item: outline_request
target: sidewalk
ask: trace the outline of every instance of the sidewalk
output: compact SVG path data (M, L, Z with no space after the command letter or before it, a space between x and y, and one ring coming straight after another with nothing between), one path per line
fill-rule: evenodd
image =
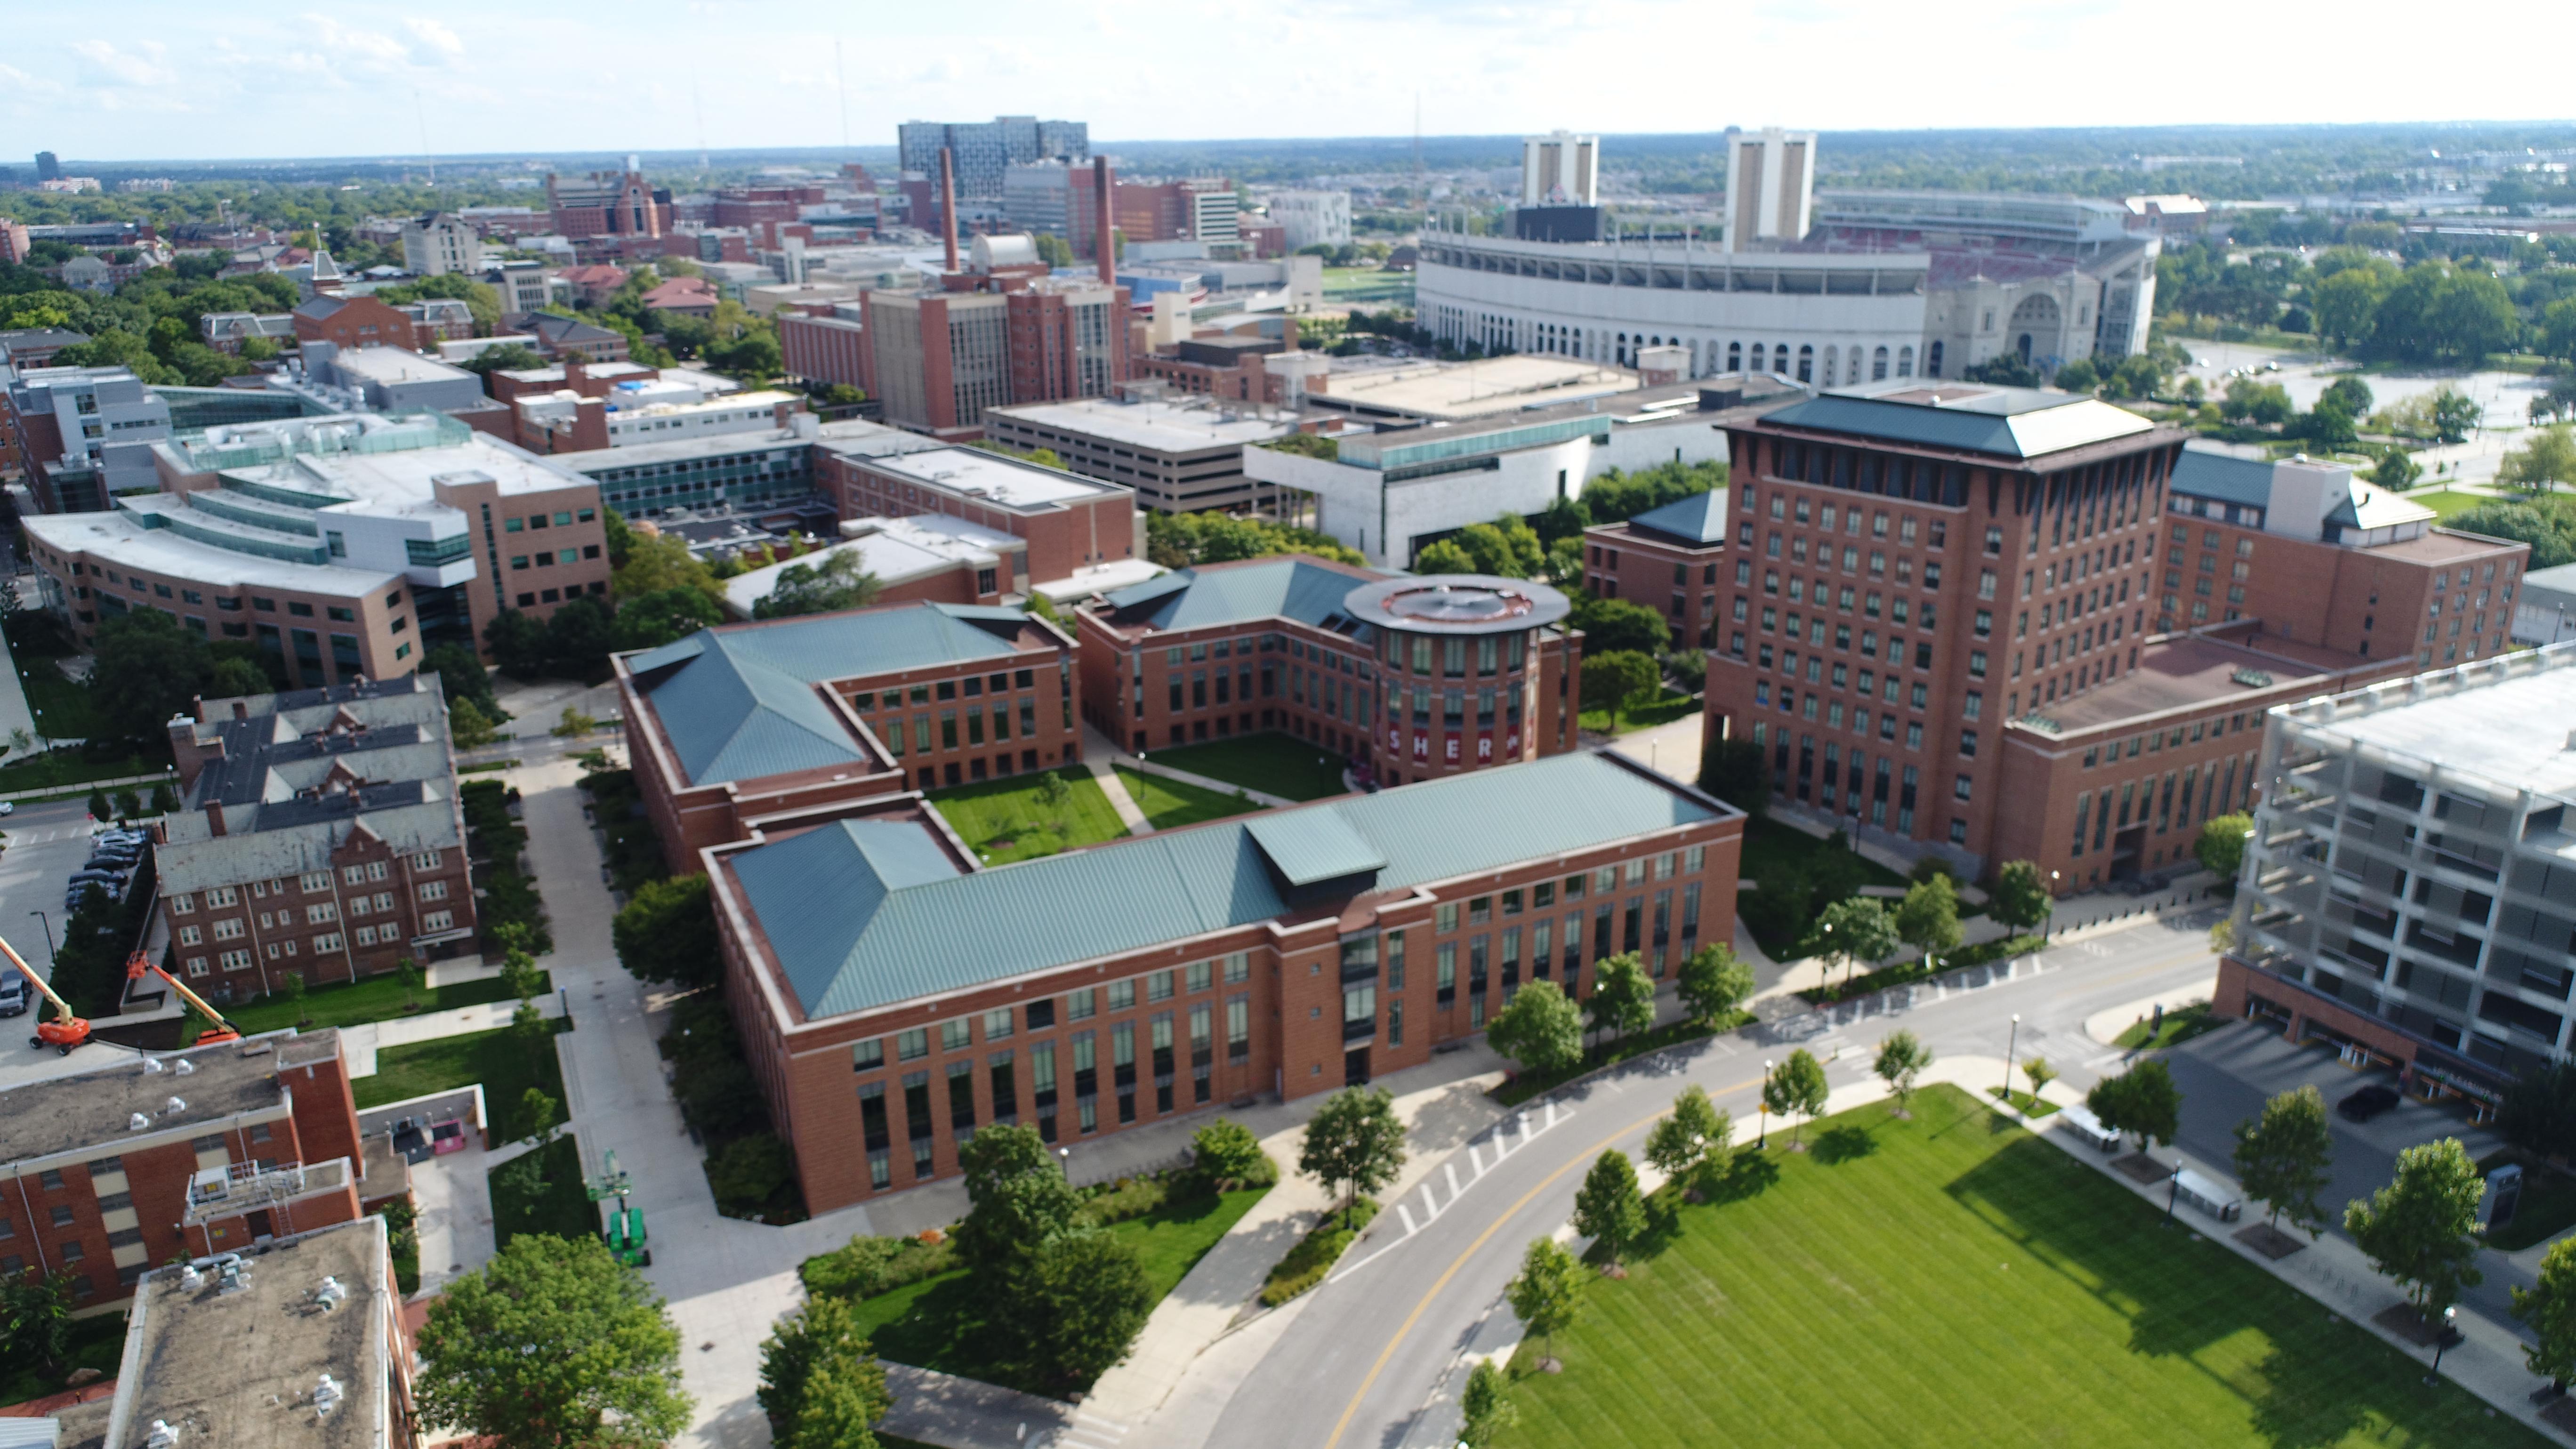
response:
M371 1076L377 1072L377 1054L383 1049L506 1027L518 1007L513 999L340 1027L349 1074L353 1079ZM566 1015L562 993L549 992L534 999L543 1017L554 1020Z
M1129 835L1140 836L1152 833L1154 829L1116 774L1111 760L1087 750L1083 766L1097 783Z

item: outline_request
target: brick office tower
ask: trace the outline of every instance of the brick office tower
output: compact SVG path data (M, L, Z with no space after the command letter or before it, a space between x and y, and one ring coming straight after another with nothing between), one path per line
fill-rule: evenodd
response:
M279 1034L141 1057L113 1067L0 1090L0 1276L14 1280L27 1271L69 1274L75 1305L91 1308L126 1296L154 1263L218 1253L359 1218L364 1207L408 1194L408 1172L388 1149L364 1149L336 1029Z
M820 804L984 781L1080 760L1075 642L1050 621L1010 608L913 603L702 630L660 648L618 655L614 661L639 786L674 871L696 870L702 848L744 839L756 817Z
M435 676L412 675L310 691L199 702L197 719L174 719L169 732L184 795L183 808L162 818L157 831L160 902L178 965L202 991L248 996L273 991L286 970L312 984L392 972L404 957L427 962L469 952L478 927L445 705Z
M1534 581L1464 575L1388 578L1361 568L1295 555L1202 566L1105 594L1079 608L1086 706L1096 727L1138 752L1277 728L1341 754L1363 778L1396 785L1570 750L1579 695L1580 635L1562 626L1571 608L1560 592Z
M1581 995L1604 956L1634 950L1652 962L1731 938L1743 816L1720 802L1612 754L1580 751L1508 770L1484 771L1188 827L989 869L914 795L783 813L755 822L751 838L701 853L713 887L728 985L753 1073L794 1156L807 1203L817 1213L957 1172L956 1144L980 1125L1026 1122L1065 1144L1194 1112L1255 1092L1300 1097L1426 1062L1439 1044L1471 1036L1524 979L1554 978Z

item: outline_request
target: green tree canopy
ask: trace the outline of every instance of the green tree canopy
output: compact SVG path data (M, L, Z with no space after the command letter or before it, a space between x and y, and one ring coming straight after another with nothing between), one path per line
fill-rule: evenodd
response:
M1661 686L1662 672L1652 656L1622 649L1595 654L1587 654L1581 665L1582 692L1585 705L1609 711L1614 729L1620 711L1627 706L1651 701Z
M688 990L714 984L723 966L707 877L702 872L651 881L639 887L612 919L612 942L621 964L640 980L673 984Z
M2181 1095L2162 1059L2150 1057L2137 1063L2126 1072L2097 1082L2086 1097L2086 1106L2107 1128L2139 1137L2142 1149L2149 1141L2169 1146L2178 1131Z
M1899 1029L1883 1039L1873 1062L1873 1070L1888 1086L1897 1103L1897 1113L1908 1113L1919 1075L1933 1063L1933 1054L1911 1030Z
M2518 447L2508 452L2499 462L2497 482L2527 493L2546 494L2563 484L2576 484L2576 433L2566 424L2537 429Z
M1729 944L1713 942L1694 951L1677 969L1677 997L1696 1020L1712 1021L1737 1010L1752 994L1756 986L1755 973L1750 965L1739 958Z
M1240 1123L1222 1116L1196 1131L1193 1138L1193 1165L1200 1177L1217 1189L1245 1184L1264 1172L1266 1157L1256 1136Z
M1307 1123L1298 1163L1300 1171L1329 1187L1343 1188L1345 1222L1360 1195L1373 1193L1394 1180L1405 1159L1403 1126L1386 1088L1347 1087L1329 1097Z
M196 697L205 692L213 669L205 639L183 628L174 617L155 609L137 608L125 613L108 615L95 634L95 663L89 682L90 695L100 714L119 737L162 740L169 719L189 711Z
M2407 269L2380 302L2374 313L2371 340L2373 350L2386 356L2427 363L2476 364L2487 355L2511 347L2521 330L2520 320L2503 285L2491 275L2464 270L2445 260L2422 261Z
M2267 1205L2274 1225L2286 1211L2293 1224L2321 1239L2326 1215L2315 1195L2330 1182L2333 1145L2322 1096L2312 1084L2271 1097L2258 1120L2242 1122L2235 1129L2234 1165L2244 1192Z
M2537 1341L2523 1345L2528 1369L2563 1390L2571 1377L2576 1377L2576 1238L2563 1237L2551 1245L2541 1262L2535 1285L2531 1289L2510 1288L2511 1314L2530 1328Z
M1544 562L1544 546L1540 537L1523 518L1506 512L1491 523L1471 524L1461 531L1456 541L1472 562L1472 572L1506 577L1527 578L1538 574Z
M1988 913L2001 923L2019 930L2034 929L2046 921L2053 910L2054 900L2046 880L2035 863L2027 860L2006 862L1998 872L1995 886L1989 897Z
M1583 1052L1581 1012L1552 980L1538 979L1521 986L1503 1010L1492 1017L1487 1026L1488 1045L1531 1071L1549 1075L1569 1068L1581 1060Z
M1894 925L1899 938L1931 957L1953 951L1963 939L1958 919L1956 893L1947 875L1936 873L1911 885L1894 914Z
M1571 623L1585 634L1584 647L1587 665L1599 655L1616 652L1632 652L1654 657L1670 646L1670 631L1662 615L1634 602L1615 599L1602 600L1585 596L1575 602Z
M1589 1030L1610 1032L1616 1038L1653 1026L1655 987L1634 951L1605 958L1597 963L1594 987L1588 1002Z
M1603 1152L1588 1173L1575 1198L1573 1222L1577 1232L1592 1238L1612 1262L1619 1261L1626 1247L1645 1231L1644 1203L1633 1164L1623 1152L1613 1149Z
M1514 1427L1521 1421L1518 1407L1510 1397L1510 1380L1489 1358L1476 1363L1462 1392L1460 1404L1462 1421L1458 1442L1468 1449L1488 1449L1504 1431Z
M1525 1251L1521 1273L1507 1286L1506 1297L1513 1312L1544 1345L1579 1318L1586 1278L1580 1261L1551 1236L1533 1239Z
M754 604L754 618L775 619L861 608L873 604L882 592L882 581L866 570L863 556L856 548L828 552L820 563L793 562L780 571L769 595Z
M702 591L689 587L676 587L628 599L619 605L612 622L613 648L620 651L659 647L723 620L722 610Z
M1701 788L1756 818L1766 815L1771 791L1770 773L1762 747L1748 738L1711 738L1704 743L1699 783Z
M2473 1266L2481 1244L2477 1231L2477 1210L2484 1192L2484 1176L2456 1138L2446 1138L2401 1150L2393 1179L2367 1202L2353 1201L2347 1207L2343 1225L2377 1270L2400 1284L2425 1321L2432 1321L2457 1300L2460 1288L2481 1283L2483 1274Z
M1897 923L1877 898L1856 895L1832 902L1818 918L1818 937L1826 957L1844 962L1848 973L1864 963L1872 967L1896 953L1901 945Z
M1793 1133L1793 1145L1801 1144L1803 1121L1821 1112L1826 1105L1830 1089L1823 1065L1806 1048L1797 1048L1770 1075L1762 1091L1765 1104L1773 1111L1784 1115L1795 1114L1800 1119Z
M1423 547L1416 555L1414 572L1424 576L1473 574L1481 572L1474 557L1456 539L1439 539Z
M2224 881L2234 881L2241 867L2247 838L2254 826L2251 817L2242 813L2230 813L2210 818L2204 823L2193 844L2193 855L2201 866Z
M539 1233L514 1235L485 1267L452 1281L430 1307L416 1344L420 1365L413 1391L422 1420L514 1445L598 1445L666 1442L687 1428L693 1401L680 1387L679 1336L660 1299L634 1270L616 1261L601 1242L589 1236L567 1241Z

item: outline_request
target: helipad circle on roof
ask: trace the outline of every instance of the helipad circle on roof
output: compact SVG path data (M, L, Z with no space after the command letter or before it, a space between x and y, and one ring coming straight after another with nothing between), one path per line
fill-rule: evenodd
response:
M1537 581L1490 576L1449 574L1389 579L1360 586L1345 598L1343 609L1352 618L1388 629L1441 634L1481 634L1510 632L1556 623L1569 615L1571 604L1559 590Z

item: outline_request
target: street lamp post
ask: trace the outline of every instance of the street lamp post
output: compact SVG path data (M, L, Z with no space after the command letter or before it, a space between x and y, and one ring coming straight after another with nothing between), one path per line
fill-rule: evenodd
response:
M2182 1169L2178 1160L2169 1176L2169 1198L2167 1211L2160 1226L2170 1226L2178 1200L2179 1186L2179 1177Z
M48 972L53 968L56 951L48 917L42 910L31 910L30 914L38 918L44 927L44 932L48 945Z
M1758 1117L1760 1129L1757 1144L1757 1150L1762 1150L1767 1147L1767 1090L1773 1067L1773 1062L1767 1059L1763 1063L1763 1079L1764 1091L1760 1103Z
M2017 1047L2017 1034L2019 1017L2016 1012L2010 1017L2011 1027L2008 1036L2008 1046L2003 1088L2005 1102L2009 1107L2010 1083Z
M2439 1377L2439 1366L2448 1341L2454 1335L2457 1311L2456 1307L2445 1307L2435 1341L2436 1349L2431 1368L2423 1381L2429 1385L2437 1384Z

